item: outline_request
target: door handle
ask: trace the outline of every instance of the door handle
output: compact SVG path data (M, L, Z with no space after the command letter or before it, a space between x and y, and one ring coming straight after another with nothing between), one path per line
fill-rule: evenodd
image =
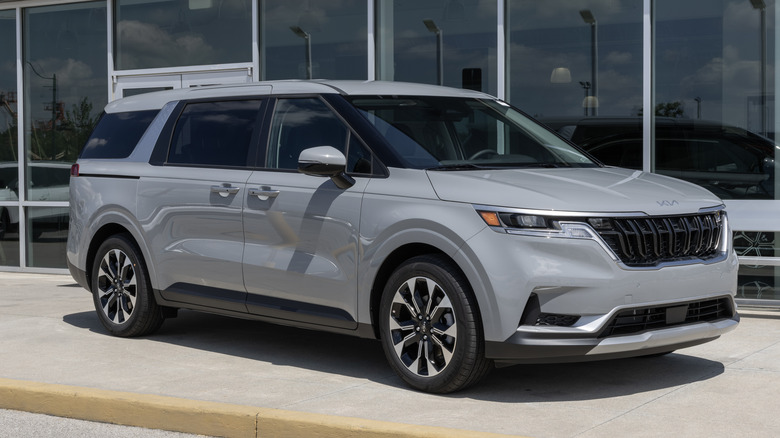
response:
M249 189L249 196L257 196L259 200L265 201L271 198L276 198L280 193L280 191L276 190L253 189Z
M221 197L225 198L231 195L233 195L239 192L240 188L228 185L223 185L221 186L211 186L211 192L218 193Z

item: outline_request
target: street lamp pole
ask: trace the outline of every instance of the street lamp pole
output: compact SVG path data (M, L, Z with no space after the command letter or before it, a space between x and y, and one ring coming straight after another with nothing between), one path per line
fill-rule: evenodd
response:
M767 105L766 98L767 87L766 76L766 69L767 63L766 48L767 44L766 39L766 5L764 0L749 0L754 8L760 11L760 70L760 94L759 98L760 104L760 130L762 135L767 135L766 105Z
M580 81L579 83L584 89L584 101L583 99L584 115L588 116L589 97L590 95L589 91L591 88L591 83L587 81Z
M311 35L298 26L290 26L290 29L298 36L305 40L305 54L306 76L308 80L313 78L312 66L311 49Z
M442 51L443 39L442 30L437 26L433 20L429 19L425 19L423 22L428 30L436 35L437 76L438 85L443 85L443 55Z
M35 68L32 63L28 61L27 63L30 67L32 72L40 78L48 80L52 80L52 93L51 116L51 140L52 152L55 151L56 145L56 140L55 135L56 131L57 109L57 82L56 73L53 73L53 77L46 77L40 74Z
M594 106L592 108L592 115L598 115L598 105L595 104L598 98L598 26L597 21L591 11L587 9L580 11L580 15L586 24L590 24L591 30L591 71L592 95L594 98Z

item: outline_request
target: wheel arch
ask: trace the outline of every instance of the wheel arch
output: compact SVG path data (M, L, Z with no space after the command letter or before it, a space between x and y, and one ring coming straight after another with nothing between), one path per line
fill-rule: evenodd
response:
M476 285L473 276L469 275L453 256L435 245L427 243L415 242L402 245L392 251L384 258L375 275L371 286L369 308L372 328L375 338L380 339L379 316L380 302L386 283L395 270L406 261L414 257L424 255L438 255L451 263L468 282L470 294L479 316L480 330L484 341L485 324L484 315L481 310L479 295L475 289L481 285Z
M100 245L106 240L112 236L120 234L125 234L130 240L140 251L144 259L150 282L152 283L153 289L156 282L156 275L154 263L150 256L148 249L139 235L140 233L137 227L132 223L128 222L123 214L109 214L102 215L97 221L96 230L89 239L88 249L84 262L85 276L91 291L92 271L93 263Z

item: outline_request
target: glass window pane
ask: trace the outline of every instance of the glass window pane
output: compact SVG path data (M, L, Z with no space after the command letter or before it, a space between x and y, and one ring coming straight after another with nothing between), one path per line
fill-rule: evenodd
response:
M157 114L158 110L140 111L103 114L80 154L80 158L86 159L99 158L126 158L132 153L136 145Z
M66 268L66 244L68 229L69 212L68 208L43 207L31 207L27 210L27 252L27 263L29 267L50 268Z
M340 79L367 79L367 2L363 0L344 0L336 2L301 0L261 0L260 18L262 53L263 79L296 79L317 78Z
M651 167L655 172L681 178L703 186L724 199L776 199L775 143L774 80L770 73L774 71L775 30L775 0L748 1L738 0L694 0L683 2L668 0L658 0L656 4L655 61L656 105L653 112L656 117L656 140Z
M261 101L255 100L246 101L210 102L188 104L176 122L167 163L210 166L246 166L252 133L256 124Z
M642 106L642 3L630 0L620 0L607 4L597 1L580 1L560 2L552 9L549 3L534 0L509 1L509 72L508 76L509 98L514 105L537 117L617 116L636 117Z
M104 1L24 9L25 49L24 55L26 119L25 129L28 165L26 191L28 201L68 201L67 178L68 170L88 138L107 99L106 7Z
M118 70L246 62L252 62L252 33L251 0L174 0L158 1L118 0L116 8L116 44L115 57Z
M319 99L311 99L282 99L277 103L273 120L269 142L268 161L267 167L281 169L297 169L300 153L305 149L318 146L331 146L345 153L348 137L348 130L338 117Z
M408 97L388 96L355 96L348 98L386 139L391 146L407 163L408 167L425 168L450 168L454 166L515 167L555 167L562 165L569 167L590 167L596 165L580 152L519 112L508 106L489 100L466 98L423 96Z
M746 265L740 265L737 292L737 298L760 299L765 300L780 299L780 292L775 287L780 271L780 267L764 265ZM745 232L739 231L734 233L734 246L739 256L750 257L777 257L780 253L780 249L776 245L778 233L770 232Z
M403 81L434 84L479 90L495 95L497 91L496 77L497 55L497 3L471 0L440 2L415 2L396 0L377 3L377 78L383 80Z
M641 145L642 134L641 109L643 100L642 63L642 2L630 0L617 0L608 4L598 1L579 1L557 2L553 8L549 3L535 0L508 1L509 17L507 95L511 103L547 124L562 135L578 144L608 164L641 169L642 150Z
M347 163L346 170L348 173L367 174L371 174L373 170L373 158L371 153L365 145L355 136L350 136L350 140L347 155Z
M20 266L18 233L19 207L12 201L18 201L18 118L16 82L16 30L15 10L0 11L0 202L5 202L0 207L0 266Z
M18 206L0 206L0 266L20 266L19 247L19 210ZM0 188L0 196L5 195L5 188Z
M0 163L17 162L17 119L16 60L16 33L15 11L0 11Z

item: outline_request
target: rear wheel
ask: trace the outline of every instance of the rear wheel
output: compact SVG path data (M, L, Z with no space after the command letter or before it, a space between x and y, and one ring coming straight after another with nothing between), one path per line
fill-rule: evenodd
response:
M164 319L162 310L155 301L145 264L139 249L126 235L116 235L106 240L97 251L92 270L92 287L94 304L101 323L114 336L129 337L151 334L160 327Z
M379 321L383 348L388 360L395 371L407 384L416 389L434 393L448 393L463 389L479 381L492 369L493 363L484 357L484 344L480 317L467 281L454 264L444 257L433 255L414 257L398 267L387 283L381 300Z

